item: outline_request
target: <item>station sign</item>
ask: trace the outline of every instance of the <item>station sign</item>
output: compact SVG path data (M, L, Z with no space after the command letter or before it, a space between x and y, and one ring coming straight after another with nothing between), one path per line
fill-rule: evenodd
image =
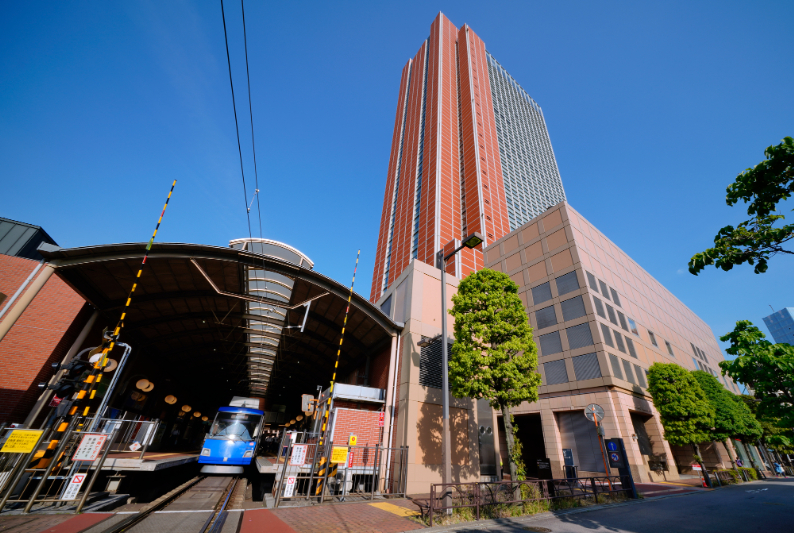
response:
M0 450L0 453L30 453L35 446L43 432L43 430L13 430Z
M108 437L106 434L88 433L83 435L82 439L72 459L74 461L93 461L97 459Z
M331 456L330 463L343 464L347 463L348 455L348 447L333 447Z
M76 500L81 487L87 476L86 474L74 474L69 483L65 489L61 499L69 501Z
M304 444L293 445L290 461L290 466L303 466L306 460L308 445Z

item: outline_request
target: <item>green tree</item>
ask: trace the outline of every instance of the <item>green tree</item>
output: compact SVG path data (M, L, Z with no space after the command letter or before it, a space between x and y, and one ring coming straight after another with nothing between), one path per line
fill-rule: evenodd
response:
M502 412L505 429L511 478L517 480L516 458L514 452L514 432L509 408L525 401L534 403L538 398L537 389L542 379L537 372L537 350L525 310L517 292L519 287L503 273L484 268L460 281L457 294L452 298L453 307L449 312L455 319L454 332L456 341L452 348L449 364L449 376L451 393L458 397L482 398L488 400L492 407Z
M718 363L723 373L753 389L759 401L757 411L760 418L768 420L778 419L781 428L794 428L794 347L786 343L774 344L765 339L765 335L749 321L737 321L734 331L720 338L724 342L730 342L731 346L725 351L737 358Z
M774 214L778 203L787 199L794 193L794 139L786 136L780 144L768 147L765 151L766 159L755 166L742 172L727 189L726 204L732 207L741 200L748 204L747 213L751 218L742 222L735 228L729 225L719 230L714 240L715 246L693 256L689 263L689 271L695 276L710 264L727 271L746 262L754 266L755 274L766 272L769 259L779 253L794 254L794 251L785 249L783 245L794 237L794 223L774 228L775 222L785 220L785 215Z
M741 398L745 404L757 419L763 431L761 442L764 445L775 450L780 453L794 453L794 429L790 428L784 428L780 426L780 419L767 419L760 416L757 411L759 402L755 397L748 395L742 395Z
M664 430L664 437L670 444L682 446L688 444L693 446L696 458L703 467L698 443L711 441L715 420L715 411L695 377L692 373L676 364L668 363L654 363L648 370L648 390L659 413Z
M753 413L740 397L730 392L712 375L700 370L692 372L715 412L714 427L708 440L721 441L731 438L737 438L751 442L756 442L762 437L762 428Z

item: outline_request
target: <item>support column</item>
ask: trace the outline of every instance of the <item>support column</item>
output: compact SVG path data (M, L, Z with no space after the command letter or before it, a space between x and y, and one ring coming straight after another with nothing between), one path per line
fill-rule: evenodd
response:
M22 295L16 304L9 310L7 314L0 323L0 342L6 336L17 320L24 312L49 279L55 270L53 266L48 263L43 266L42 271L29 287Z
M85 325L61 362L61 366L70 362L78 352L99 315L98 311L94 310ZM34 422L43 408L49 401L52 397L53 391L47 388L40 396L36 403L24 422L23 427L29 428ZM57 382L63 374L62 370L53 375L47 385L51 385Z

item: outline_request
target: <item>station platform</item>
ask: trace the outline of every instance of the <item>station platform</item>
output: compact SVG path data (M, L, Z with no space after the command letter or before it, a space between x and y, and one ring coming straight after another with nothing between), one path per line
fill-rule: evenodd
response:
M199 453L175 452L146 452L142 458L140 452L117 452L113 453L109 453L101 470L126 471L157 471L193 462L197 462Z
M276 473L278 469L278 462L276 457L272 456L268 457L262 456L257 456L255 462L256 466L259 473L263 474L267 474ZM282 462L283 465L283 459Z

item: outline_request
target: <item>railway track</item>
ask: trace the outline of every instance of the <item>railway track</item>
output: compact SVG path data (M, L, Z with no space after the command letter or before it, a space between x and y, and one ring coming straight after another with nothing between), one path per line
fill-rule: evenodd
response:
M206 477L198 476L147 505L139 512L129 516L103 530L102 533L221 533L228 514L227 506L240 477Z

